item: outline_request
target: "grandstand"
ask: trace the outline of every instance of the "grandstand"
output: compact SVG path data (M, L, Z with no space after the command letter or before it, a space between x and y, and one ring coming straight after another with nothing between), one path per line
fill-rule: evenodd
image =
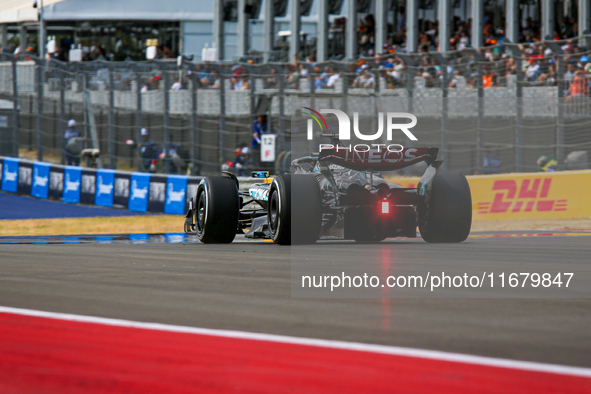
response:
M255 117L268 115L270 132L278 135L277 154L290 149L292 125L301 105L368 106L368 117L380 108L398 108L418 115L421 144L440 146L446 166L468 174L483 173L483 159L488 151L501 158L500 172L537 170L536 160L541 154L556 157L564 168L568 153L589 148L591 138L587 133L591 110L589 99L591 41L588 1L399 1L268 1L168 2L164 13L157 2L126 2L117 9L109 0L91 5L98 8L76 13L77 0L46 1L30 13L31 3L14 0L0 7L3 53L0 58L0 114L9 120L0 124L1 154L26 154L41 160L62 161L62 135L68 119L76 119L90 148L92 133L98 134L98 147L110 168L136 167L136 154L126 141L139 138L139 129L146 126L160 147L178 143L194 173L217 173L222 163L233 159L235 147L250 143ZM47 34L56 44L47 56L25 48ZM82 47L84 62L67 61L64 43ZM157 39L161 50L154 60L144 61L148 39ZM206 42L216 48L218 61L202 61L201 54ZM128 45L116 44L128 35L135 38ZM35 35L41 25L46 34ZM168 170L166 158L162 170Z

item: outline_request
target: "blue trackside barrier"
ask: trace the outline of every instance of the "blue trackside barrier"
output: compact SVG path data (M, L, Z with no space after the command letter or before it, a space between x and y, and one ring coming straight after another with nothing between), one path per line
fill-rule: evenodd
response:
M165 214L182 214L186 213L185 209L185 205L187 189L187 177L181 176L168 176L166 192L166 199L164 209Z
M133 211L143 212L147 212L148 202L148 194L150 186L150 174L144 173L135 172L131 174L131 184L129 194L128 208Z
M62 175L64 179L62 190L62 201L70 203L80 203L81 183L81 171L80 167L66 166Z
M109 207L113 206L114 189L115 179L115 170L101 169L97 171L96 184L95 205Z
M4 158L3 162L2 189L4 191L12 192L16 193L18 188L18 183L19 165L20 159L16 158Z
M48 197L49 187L49 182L50 164L41 162L36 162L33 166L33 183L31 189L31 195L35 197L40 198L46 199Z
M0 179L2 191L28 195L38 198L61 201L65 203L95 205L103 207L123 208L138 212L151 212L183 215L188 208L189 199L195 196L199 183L204 177L199 177L131 172L70 166L41 162L35 162L7 157L0 157Z

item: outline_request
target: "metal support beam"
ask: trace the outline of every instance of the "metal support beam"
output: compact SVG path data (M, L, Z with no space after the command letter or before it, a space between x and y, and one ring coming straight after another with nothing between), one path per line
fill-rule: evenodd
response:
M6 50L8 39L8 26L7 24L4 24L0 25L0 45L3 50Z
M524 172L523 151L523 84L524 74L522 68L522 53L518 46L513 44L508 38L503 43L513 56L515 60L516 70L516 112L515 135L515 168L516 172Z
M289 5L290 23L291 37L290 35L289 58L289 62L294 61L296 56L300 50L300 35L301 25L300 0L290 0Z
M516 43L518 42L520 30L519 9L519 0L506 0L506 38L510 40L511 42Z
M46 27L44 18L43 5L43 0L40 0L38 8L39 12L39 32L38 37L39 41L38 46L38 53L40 58L42 59L45 57L46 49Z
M417 51L418 45L418 6L419 0L406 0L406 14L407 36L407 52L412 53Z
M191 138L190 136L191 143L190 156L191 164L190 175L195 175L197 172L197 160L198 154L197 149L201 146L200 135L197 130L198 118L198 80L196 72L191 72L191 100L192 104L191 113Z
M590 34L591 30L591 3L587 0L579 0L578 4L579 18L578 23L579 30L578 32L580 37L586 34Z
M213 24L212 28L213 34L213 41L212 45L217 51L217 56L220 61L225 59L224 50L224 32L223 9L223 1L219 0L213 2Z
M376 0L375 19L376 19L375 32L375 53L382 53L384 44L386 44L387 38L387 23L388 9L387 5L386 0Z
M163 171L166 175L170 173L170 143L171 139L170 134L170 88L171 84L170 79L170 74L168 71L164 71L164 79L163 77L164 87L163 91L164 93L164 135L163 142L164 148Z
M567 89L567 81L563 79L560 79L557 84L558 93L557 91L558 101L557 111L556 132L556 159L558 162L558 170L564 170L565 165L564 164L565 157L564 148L564 140L565 134L564 125L565 111L566 113L564 93ZM554 52L556 57L557 71L557 75L564 75L565 71L565 54L560 45L554 41L550 39L544 43Z
M274 46L275 37L274 24L274 6L273 8L274 0L263 0L264 8L264 23L263 27L264 41L264 61L269 62L272 57L272 53Z
M450 29L451 22L450 13L451 9L450 4L450 0L438 0L439 34L439 52L446 52L450 50L449 42L451 34Z
M60 120L59 124L60 136L60 147L64 147L64 135L63 130L65 130L67 125L66 121L65 106L66 108L65 95L66 88L65 81L65 72L63 69L59 69L60 87ZM61 159L61 165L66 164L65 157L63 153Z
M554 40L554 33L555 17L554 0L542 0L542 22L541 26L542 30L542 38L546 40Z
M345 58L351 60L356 59L357 55L358 34L357 17L357 0L348 0L347 4L346 23L346 45Z
M408 101L407 112L412 113L414 112L414 80L417 70L417 63L409 55L401 54L397 55L402 59L406 66L407 87L408 97Z
M484 98L483 75L483 63L485 59L474 49L468 49L469 53L471 53L477 63L477 81L478 103L477 121L476 140L476 167L478 174L483 174L483 160L484 142L483 137L484 115Z
M244 9L246 4L246 0L238 0L238 12L237 35L237 56L241 57L246 55L248 51L248 45L249 39L248 30L249 14L244 13Z
M37 134L37 161L43 161L43 110L44 96L43 77L44 69L40 62L37 62L36 66L37 92L37 114L36 118Z
M109 68L109 96L108 131L109 139L108 143L109 165L109 169L116 169L115 139L115 133L114 96L115 87L114 78L114 73L113 69Z
M479 0L471 2L472 10L472 36L471 43L473 48L478 48L482 47L483 43L483 15L484 2Z
M317 43L316 62L325 62L328 58L328 2L324 0L318 2L318 13L317 36Z
M27 46L27 33L26 26L20 24L19 29L19 35L20 41L19 46L20 44L20 50L19 54L24 54L26 50Z
M442 74L442 99L441 126L441 152L442 154L441 159L443 160L442 167L445 170L449 169L449 157L448 134L448 117L449 107L448 105L449 79L447 66L448 62L446 57L440 53L436 52L431 54L438 60ZM446 0L439 0L443 2Z
M136 78L136 116L136 129L134 135L137 142L141 141L141 128L143 127L142 116L142 95L141 91L142 85L141 69L135 64ZM140 171L144 172L147 170L144 166L143 161L138 153L137 158L137 167Z
M14 157L18 157L19 153L18 148L18 134L20 126L18 112L19 114L18 89L18 79L17 64L16 59L13 55L10 59L12 63L12 76L13 110L13 143L14 141L13 149L13 153Z

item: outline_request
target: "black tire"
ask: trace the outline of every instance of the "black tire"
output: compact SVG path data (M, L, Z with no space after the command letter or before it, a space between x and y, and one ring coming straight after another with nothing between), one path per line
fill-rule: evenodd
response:
M314 243L319 238L322 220L320 189L315 177L301 174L291 175L276 175L270 188L268 210L268 221L270 233L274 242L282 245Z
M195 220L198 238L201 242L214 244L219 243L231 243L235 237L237 232L240 204L238 192L235 181L231 178L220 176L214 176L203 179L198 188L195 205Z
M470 233L472 216L472 203L470 187L466 178L463 174L456 172L440 172L434 178L429 203L419 207L419 228L422 238L428 243L455 243L465 241Z

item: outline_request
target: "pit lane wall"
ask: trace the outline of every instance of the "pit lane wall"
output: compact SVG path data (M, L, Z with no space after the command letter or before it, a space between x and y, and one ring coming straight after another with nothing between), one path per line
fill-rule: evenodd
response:
M591 217L591 170L579 170L548 173L515 173L507 174L467 176L471 189L474 221L491 220L524 219L553 219L586 218ZM404 187L415 187L420 178L400 177L387 178L388 182L396 183Z
M44 199L56 200L68 203L81 203L106 207L121 208L139 212L154 212L170 214L185 214L190 198L195 196L201 177L141 173L58 165L50 163L29 161L16 158L0 157L0 182L2 191L22 194Z

